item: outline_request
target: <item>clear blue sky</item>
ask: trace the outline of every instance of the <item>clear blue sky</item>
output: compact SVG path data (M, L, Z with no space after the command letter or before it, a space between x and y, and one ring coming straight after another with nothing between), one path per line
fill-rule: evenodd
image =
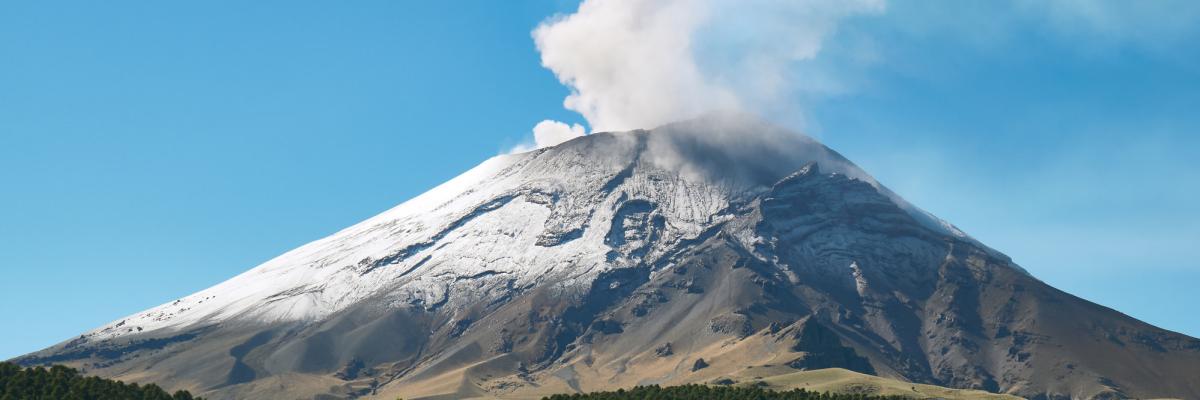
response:
M112 2L6 2L0 6L0 258L0 358L12 357L56 343L104 323L206 288L283 252L385 210L530 137L529 128L542 119L584 122L561 105L568 91L541 65L529 31L547 16L575 9L572 1L517 2ZM889 3L887 14L850 20L827 42L823 60L841 71L848 88L838 95L803 98L805 130L861 165L894 190L1003 252L1051 285L1166 328L1200 337L1200 262L1194 253L1200 242L1200 36L1191 28L1081 27L1047 16L1007 15L963 8L931 14L926 3ZM866 46L873 62L856 63Z

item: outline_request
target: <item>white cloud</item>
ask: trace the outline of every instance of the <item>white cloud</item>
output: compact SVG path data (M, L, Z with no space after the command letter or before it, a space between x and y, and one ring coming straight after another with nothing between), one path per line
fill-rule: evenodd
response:
M550 120L544 120L536 125L533 129L536 147L539 148L553 146L577 137L585 136L586 132L585 128L579 124L567 125L566 123Z
M551 120L543 120L533 127L533 142L526 142L520 143L508 149L505 153L510 154L521 153L541 148L553 146L587 134L586 128L579 124L573 124L569 125L562 122Z
M584 0L574 14L552 17L532 32L544 66L554 72L558 79L573 91L564 101L565 108L581 113L594 131L614 131L653 127L715 110L757 109L800 87L789 69L794 63L813 59L820 52L822 43L841 19L854 15L881 12L884 7L882 0L806 1L756 0Z
M1117 0L1066 0L1055 2L1016 0L1010 3L980 4L897 2L887 14L887 0L583 0L574 13L547 18L531 33L543 63L571 92L562 105L582 115L593 132L650 128L714 111L740 111L792 122L806 120L802 102L856 90L856 75L864 65L888 65L873 48L871 33L903 36L898 40L925 41L941 37L978 38L1004 38L1015 32L1049 25L1054 33L1072 39L1088 39L1099 43L1130 40L1144 43L1199 30L1200 8L1195 1L1132 2ZM544 120L535 127L536 147L546 147L588 132L582 126ZM859 43L839 39L837 52L829 52L830 38L848 19L860 16L883 16L872 21L885 29L856 31Z

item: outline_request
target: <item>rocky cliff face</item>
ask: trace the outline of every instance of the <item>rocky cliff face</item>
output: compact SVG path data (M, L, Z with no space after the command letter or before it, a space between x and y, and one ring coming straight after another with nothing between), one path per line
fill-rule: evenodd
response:
M19 360L23 364L68 363L102 376L153 381L219 398L404 396L411 397L535 396L540 393L607 389L638 384L716 382L750 366L781 374L800 369L838 367L918 382L1010 393L1033 398L1200 397L1200 340L1159 329L1054 289L1032 277L1002 255L900 199L847 160L817 142L750 120L709 117L644 131L594 134L551 148L494 158L444 185L369 220L285 254L217 286L121 320Z

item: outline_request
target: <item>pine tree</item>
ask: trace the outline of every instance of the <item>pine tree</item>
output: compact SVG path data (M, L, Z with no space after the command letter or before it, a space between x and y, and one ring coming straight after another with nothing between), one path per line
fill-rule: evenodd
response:
M127 384L120 381L103 379L96 377L82 377L76 369L56 365L47 369L42 367L24 368L11 363L0 363L0 400L38 400L43 399L52 400L121 400L130 399L153 400L203 400L192 396L188 391L177 391L173 396L156 385L152 384L141 386L135 383Z

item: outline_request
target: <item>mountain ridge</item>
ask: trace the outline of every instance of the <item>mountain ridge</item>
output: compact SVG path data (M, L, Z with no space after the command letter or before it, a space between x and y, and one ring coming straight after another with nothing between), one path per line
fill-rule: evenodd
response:
M1200 384L1185 378L1200 370L1200 341L1152 326L1046 286L1003 255L892 193L843 156L813 140L755 120L712 116L640 131L594 134L528 153L499 156L410 201L321 240L309 243L214 287L90 331L79 338L17 360L25 365L67 361L103 376L146 378L195 390L210 398L265 397L267 381L303 388L285 396L406 396L439 387L426 395L514 395L550 387L586 391L650 383L672 384L708 382L747 367L770 365L774 373L830 367L857 369L910 381L1003 392L1035 398L1099 398L1200 396Z

